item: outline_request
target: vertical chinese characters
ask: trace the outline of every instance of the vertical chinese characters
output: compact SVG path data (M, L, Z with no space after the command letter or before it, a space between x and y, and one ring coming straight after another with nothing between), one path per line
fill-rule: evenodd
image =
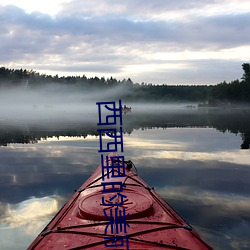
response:
M114 181L111 179L116 178L125 177L125 161L124 156L119 156L114 153L112 155L108 156L101 155L103 195L102 200L103 211L108 223L105 229L105 234L109 233L115 236L109 237L105 237L105 247L115 247L112 249L117 249L117 247L127 247L125 248L119 248L120 250L129 249L128 242L127 228L130 227L126 221L129 214L127 214L123 205L127 196L122 194L123 188L127 187L120 181ZM96 124L103 127L97 130L99 133L99 137L100 149L97 151L101 153L106 152L118 152L118 147L122 153L123 151L122 119L122 111L121 100L119 100L119 105L116 109L116 102L97 102L99 122ZM109 128L105 126L115 126L113 125L120 126L119 130L113 127ZM121 233L123 235L117 235Z

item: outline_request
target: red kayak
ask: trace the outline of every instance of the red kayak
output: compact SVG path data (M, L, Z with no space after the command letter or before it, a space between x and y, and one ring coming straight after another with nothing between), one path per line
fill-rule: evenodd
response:
M119 174L111 171L103 172L103 163L99 165L97 169L87 181L76 191L72 197L63 207L33 242L28 249L110 249L144 249L190 249L194 250L203 249L212 249L190 225L174 211L172 207L168 204L132 170L134 166L131 161L126 161L123 170ZM105 163L108 166L118 166L117 155L113 153L106 158ZM103 176L107 177L103 180Z

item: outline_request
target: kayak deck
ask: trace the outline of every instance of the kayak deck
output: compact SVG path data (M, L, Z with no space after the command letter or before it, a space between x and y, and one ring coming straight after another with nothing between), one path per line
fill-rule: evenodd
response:
M176 213L171 206L167 203L131 169L130 162L127 162L124 175L123 177L112 178L112 181L120 182L124 185L121 193L123 201L121 206L115 205L120 202L113 198L114 192L103 193L103 186L106 181L107 185L110 180L102 180L102 164L99 165L97 169L89 179L76 191L72 197L63 207L33 242L28 249L111 249L110 244L114 239L115 236L123 236L126 242L123 249L180 249L212 249L187 222ZM120 214L125 211L126 219L126 223L122 226L116 222L114 228L108 219L112 214L108 211L112 208L119 208ZM112 161L115 154L110 154L108 160L108 165ZM122 247L112 248L113 249L120 249ZM120 189L116 185L115 189ZM109 246L105 246L105 242ZM118 226L120 232L118 233Z

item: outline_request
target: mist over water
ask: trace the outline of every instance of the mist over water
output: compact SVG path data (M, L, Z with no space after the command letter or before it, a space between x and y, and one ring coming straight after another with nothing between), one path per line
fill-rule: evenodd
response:
M54 86L36 89L5 89L0 92L0 105L1 119L13 119L11 120L19 119L24 120L30 121L28 120L58 119L67 118L67 116L71 116L73 118L79 118L81 115L81 120L84 114L85 115L95 111L95 98L98 98L98 93L82 93L73 88L73 91L70 87L62 86L56 86L52 85Z
M150 127L173 127L177 126L182 127L212 127L222 131L228 130L235 134L240 133L243 139L242 148L249 148L250 136L250 132L247 125L250 124L250 109L230 109L220 108L216 109L198 108L198 103L150 103L146 100L143 102L134 102L130 101L129 96L131 94L127 88L123 86L118 86L109 89L101 90L94 88L90 89L62 84L53 84L40 87L25 87L0 89L0 133L1 145L5 145L11 142L34 141L47 137L49 131L49 136L60 136L64 135L85 136L89 134L96 135L97 131L98 115L98 107L95 102L109 102L116 101L116 108L119 104L118 100L121 93L128 95L125 100L121 100L123 106L132 107L131 112L123 113L123 133L131 133L134 129ZM13 134L12 139L8 139L8 135L1 131L9 131ZM102 115L105 116L108 111L102 108ZM16 130L20 133L14 134ZM37 131L40 130L39 137Z
M97 102L117 101L116 103L118 106L118 98L121 93L129 95L128 91L125 87L119 86L109 90L103 90L94 89L88 90L60 84L54 84L43 87L31 88L24 87L20 88L0 89L0 122L11 122L15 123L22 122L32 123L49 121L52 122L64 120L65 122L70 120L94 122L97 118L98 109L96 103ZM143 102L139 103L125 102L121 104L132 108L133 112L139 112L141 113L154 111L155 112L185 110L185 106L190 104L189 103L159 104Z

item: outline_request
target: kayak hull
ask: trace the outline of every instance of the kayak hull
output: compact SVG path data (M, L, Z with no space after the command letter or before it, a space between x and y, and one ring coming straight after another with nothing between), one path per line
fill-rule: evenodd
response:
M212 249L188 223L179 215L175 212L171 206L167 203L130 168L129 165L126 165L124 176L102 180L102 164L100 164L97 169L91 176L74 194L71 198L37 237L28 249L109 249L115 237L120 236L119 241L120 247L111 249L193 249ZM119 193L123 200L122 205L116 205L120 202L110 202L114 196L114 192L107 192L103 193L104 185L111 181L114 182L122 182L124 186L121 193ZM121 218L122 212L126 220L123 224L118 224L113 228L109 219L116 212L121 216L116 218ZM110 154L108 158L108 165L112 161L116 154ZM114 186L118 192L121 186Z

